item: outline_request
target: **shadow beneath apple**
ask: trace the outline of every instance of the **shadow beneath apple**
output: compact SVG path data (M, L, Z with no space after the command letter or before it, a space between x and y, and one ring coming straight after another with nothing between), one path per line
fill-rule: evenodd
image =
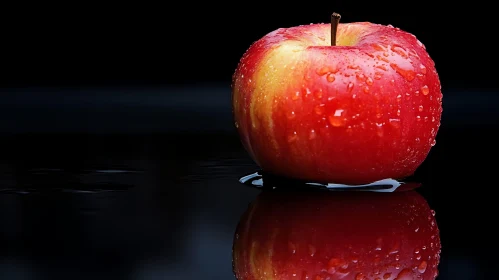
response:
M265 178L266 187L262 184L262 191L241 218L236 230L233 242L233 270L237 279L331 279L435 279L438 274L441 247L439 230L435 218L435 214L426 201L415 189L415 184L388 192L366 191L328 191L324 188L309 188L297 183L284 187L269 177L261 176Z

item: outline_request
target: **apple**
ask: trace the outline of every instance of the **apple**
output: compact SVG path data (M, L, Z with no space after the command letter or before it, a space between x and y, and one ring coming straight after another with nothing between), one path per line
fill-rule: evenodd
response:
M306 280L366 279L379 280L390 280L435 279L438 274L441 245L438 227L433 212L424 198L415 190L386 193L351 191L276 191L268 190L261 193L242 216L235 233L233 248L233 270L237 280L285 280L289 279Z
M338 23L339 17L334 14L332 24L311 24L278 29L267 34L252 44L241 58L232 78L232 107L235 124L243 145L251 157L264 171L278 175L304 180L348 184L362 184L388 178L401 179L412 175L425 159L434 143L440 125L442 109L441 84L433 61L422 43L413 35L398 28L368 22Z

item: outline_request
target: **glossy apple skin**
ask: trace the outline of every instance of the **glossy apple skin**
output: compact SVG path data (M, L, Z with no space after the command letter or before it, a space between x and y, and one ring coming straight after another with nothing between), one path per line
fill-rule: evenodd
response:
M424 199L415 190L389 193L359 192L318 192L288 191L284 192L264 191L251 205L240 221L235 234L233 249L233 268L237 280L285 280L289 279L332 280L338 279L349 280L435 279L438 273L441 246L439 232L433 212Z
M234 120L244 147L259 166L267 172L298 179L333 183L362 184L388 178L399 179L412 175L425 159L434 143L440 124L442 109L442 97L440 81L433 61L422 43L411 34L396 28L366 22L340 24L338 28L338 46L330 46L330 24L315 24L279 29L266 35L251 45L241 59L233 76L232 89L232 100Z

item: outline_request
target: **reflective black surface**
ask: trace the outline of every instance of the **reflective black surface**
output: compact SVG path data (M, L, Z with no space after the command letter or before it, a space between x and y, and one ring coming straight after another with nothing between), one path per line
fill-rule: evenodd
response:
M231 263L231 248L234 231L241 215L261 190L239 183L240 178L259 170L241 146L230 116L230 90L226 85L194 88L45 90L43 103L35 90L5 91L0 113L2 135L0 153L0 279L234 279ZM436 146L412 179L422 184L418 189L435 211L441 233L442 249L439 279L492 279L497 275L491 266L496 260L497 245L495 180L498 152L495 124L499 117L494 108L498 105L496 92L444 91L444 115Z

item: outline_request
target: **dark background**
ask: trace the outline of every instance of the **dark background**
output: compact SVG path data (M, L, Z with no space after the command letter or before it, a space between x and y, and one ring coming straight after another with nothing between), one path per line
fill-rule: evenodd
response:
M342 13L342 22L367 21L393 25L416 35L435 61L442 82L444 114L436 145L414 177L424 185L419 189L436 212L443 245L439 279L492 279L497 275L491 267L497 260L496 199L494 195L498 148L495 133L499 127L496 43L497 26L493 9L485 1L441 6L435 1L386 1L369 3L353 1L308 1L297 4L276 4L249 2L185 2L173 4L166 2L159 6L120 3L112 5L67 4L9 7L2 8L0 55L0 142L0 279L92 278L127 279L232 279L230 253L233 232L240 216L259 191L239 184L237 179L258 169L243 150L233 127L230 105L230 79L239 59L252 42L276 28L327 21L333 11Z
M367 21L393 25L415 34L425 45L436 63L445 88L484 88L497 87L494 64L498 59L493 50L496 27L493 7L482 0L442 6L427 0L406 2L389 0L382 3L357 1L309 1L305 4L274 4L236 1L225 3L206 2L196 3L188 1L173 4L155 5L135 4L70 5L52 4L4 9L2 16L2 69L6 70L0 81L4 86L37 86L42 85L63 86L134 84L144 85L186 85L217 82L228 83L240 57L250 44L275 28L328 21L333 10L342 14L342 22Z

